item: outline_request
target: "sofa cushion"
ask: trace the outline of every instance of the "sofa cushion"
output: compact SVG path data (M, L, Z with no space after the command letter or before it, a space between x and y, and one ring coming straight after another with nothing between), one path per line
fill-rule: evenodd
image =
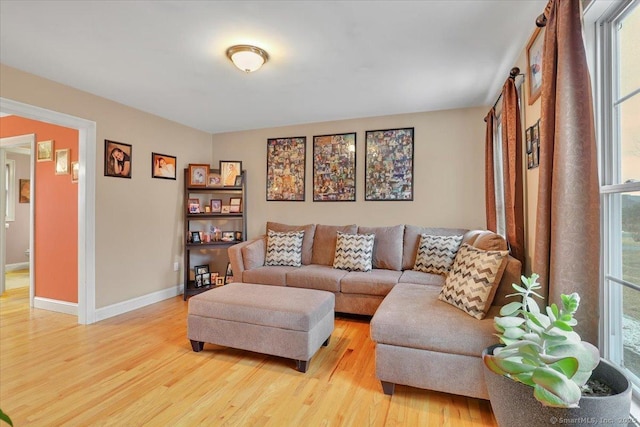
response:
M357 225L335 226L321 225L316 225L315 234L313 241L312 264L332 266L334 258L338 231L350 234L355 234L357 231Z
M402 257L404 230L404 225L386 227L358 227L358 234L375 234L375 239L373 251L372 268L377 269L402 270Z
M422 234L413 270L429 273L442 274L447 274L451 268L463 237L462 235L454 236L435 236L427 234Z
M267 245L265 265L270 266L292 266L297 267L301 266L302 248L302 244L304 235L304 231L288 232L276 232L269 229L267 237Z
M372 260L375 237L373 234L347 234L339 232L337 234L336 250L334 258L333 267L337 269L341 269L349 271L370 271L372 268Z
M281 286L286 286L286 275L288 272L297 270L300 267L284 266L263 266L248 270L244 270L242 274L242 282L249 283L263 284Z
M410 283L424 285L437 286L439 290L444 284L445 280L445 276L438 274L430 273L426 273L413 270L404 270L399 280L399 283Z
M489 309L506 264L507 251L485 251L464 243L457 254L452 268L439 295L439 299L457 307L476 319L483 319Z
M245 269L250 270L264 265L265 261L266 251L266 239L260 238L249 244L243 247L242 247L241 251Z
M402 266L402 270L408 270L412 269L415 263L421 236L423 234L448 236L457 235L464 235L468 230L464 229L448 228L435 228L421 227L410 225L406 225L404 229L403 257Z
M267 222L266 230L267 228L267 234L269 229L277 232L304 231L304 236L302 246L302 258L301 262L303 265L307 265L311 263L313 244L316 226L315 224L299 225L301 226L283 224L275 222Z
M323 290L333 292L340 292L341 288L341 280L347 273L346 271L337 269L327 266L311 264L306 266L289 271L286 275L286 282L287 286L303 288Z
M383 269L374 269L368 272L351 271L342 278L340 286L342 294L357 294L383 296L387 295L393 287L397 284L402 272L398 271Z
M501 236L491 231L484 230L477 237L472 245L473 246L479 249L486 250L493 250L500 251L509 250L505 239Z
M370 323L371 339L376 342L404 347L422 349L450 354L460 354L479 358L483 349L499 341L494 335L493 318L499 311L499 307L492 307L485 319L477 320L464 314L457 308L438 300L439 289L415 284L398 283L381 303Z

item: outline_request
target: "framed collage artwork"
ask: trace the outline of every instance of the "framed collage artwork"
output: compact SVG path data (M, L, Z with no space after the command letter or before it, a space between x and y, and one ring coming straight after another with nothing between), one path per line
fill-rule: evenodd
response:
M413 164L414 142L414 128L403 128L401 129L394 129L366 131L365 166L365 201L413 201Z
M291 137L289 138L278 138L268 139L267 144L267 160L266 201L305 201L305 171L306 149L306 137Z
M356 173L356 132L350 133L317 136L313 136L313 201L356 201L355 185Z

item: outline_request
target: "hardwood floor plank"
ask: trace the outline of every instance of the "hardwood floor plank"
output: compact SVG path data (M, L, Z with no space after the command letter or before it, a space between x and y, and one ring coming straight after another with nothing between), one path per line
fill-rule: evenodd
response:
M0 407L11 416L16 426L301 426L405 426L409 425L496 426L488 401L399 386L393 396L385 396L375 375L375 358L374 345L369 336L369 318L338 316L329 346L321 348L311 361L306 374L295 371L295 361L207 344L202 352L193 352L186 336L187 304L178 297L91 325L78 325L76 317L28 307L28 290L15 289L0 296Z

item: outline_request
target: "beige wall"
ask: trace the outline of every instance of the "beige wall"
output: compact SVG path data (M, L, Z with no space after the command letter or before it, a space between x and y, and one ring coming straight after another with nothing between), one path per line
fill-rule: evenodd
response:
M253 237L263 233L267 220L293 224L303 223L378 225L410 224L443 227L485 228L484 179L484 117L488 108L484 107L318 123L213 135L213 164L216 168L219 160L241 160L247 172L247 194L248 236ZM414 188L414 200L404 202L394 201L380 202L364 201L365 130L415 127ZM312 202L312 165L313 135L352 132L357 132L356 202ZM266 146L268 138L306 136L306 202L266 202Z
M189 163L202 163L211 157L211 135L69 87L0 64L0 96L9 99L93 121L97 124L96 165L87 165L96 169L96 307L100 308L174 286L182 282L182 276L173 270L173 262L182 260L182 176L179 172L177 181L151 178L151 152L157 152L177 156L179 171ZM133 145L131 179L104 177L104 139L113 140Z

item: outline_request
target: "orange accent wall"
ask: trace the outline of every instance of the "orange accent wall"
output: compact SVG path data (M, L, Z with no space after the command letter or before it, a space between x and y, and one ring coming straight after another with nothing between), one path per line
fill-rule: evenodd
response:
M78 302L78 248L77 244L78 234L78 185L71 182L71 175L55 175L55 161L35 162L35 197L31 198L35 205L34 244L35 296L74 303ZM71 161L78 161L78 130L59 126L15 116L0 117L0 138L36 133L36 141L54 140L54 150L69 148Z

